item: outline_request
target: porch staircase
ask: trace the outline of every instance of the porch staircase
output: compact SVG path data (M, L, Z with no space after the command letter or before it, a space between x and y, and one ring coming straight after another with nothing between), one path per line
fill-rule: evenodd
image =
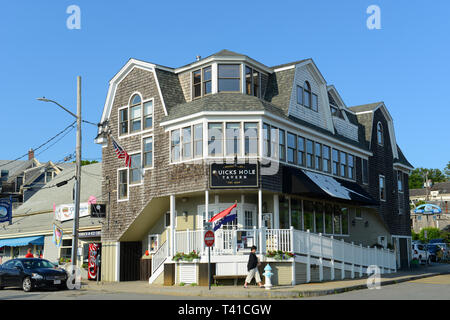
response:
M169 248L168 241L166 241L156 252L153 256L152 261L152 274L150 278L149 279L149 284L152 284L161 274L164 270L164 263L167 259L169 255Z

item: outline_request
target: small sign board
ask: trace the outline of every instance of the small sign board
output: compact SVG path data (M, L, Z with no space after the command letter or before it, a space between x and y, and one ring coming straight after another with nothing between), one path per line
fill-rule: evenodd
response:
M254 163L235 164L217 163L212 163L210 169L210 186L212 189L229 188L258 188L259 184L259 177L258 164Z
M207 231L205 234L204 239L205 244L207 247L211 247L213 246L215 241L215 237L214 232L211 231Z

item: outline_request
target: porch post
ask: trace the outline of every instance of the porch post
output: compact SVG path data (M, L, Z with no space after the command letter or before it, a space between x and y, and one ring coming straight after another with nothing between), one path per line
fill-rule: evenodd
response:
M341 279L345 279L345 244L344 239L341 239L341 250L342 254L341 269Z
M258 226L260 231L259 234L259 247L260 245L259 251L261 254L265 251L264 250L262 247L263 242L262 238L263 234L262 230L263 228L263 223L262 214L263 216L262 209L262 205L263 201L262 196L262 189L259 189L258 192Z
M323 238L322 233L319 233L320 245L320 249L319 266L319 281L323 281Z
M207 221L208 221L209 213L209 190L205 190L205 213ZM203 255L205 251L205 245L203 240L204 232L204 227L203 225L202 240L202 251Z
M355 249L354 242L350 243L352 244L352 258L351 256L352 262L351 260L352 264L351 277L353 280L355 277Z
M360 278L364 277L363 276L363 263L364 265L363 256L363 247L361 243L360 246Z
M310 231L308 228L307 233L307 237L306 241L307 249L307 257L306 276L306 282L309 283L311 282L311 251L310 253L311 247L310 235Z
M331 280L335 280L335 261L334 256L335 258L334 245L334 236L331 236Z
M170 211L171 231L171 235L170 233L171 241L171 255L174 256L176 251L175 240L175 218L176 220L175 211L175 197L174 195L170 195Z
M278 229L280 228L279 223L279 196L278 194L274 194L273 197L273 207L274 205L273 212L273 216L274 214L273 221L273 227L274 229Z

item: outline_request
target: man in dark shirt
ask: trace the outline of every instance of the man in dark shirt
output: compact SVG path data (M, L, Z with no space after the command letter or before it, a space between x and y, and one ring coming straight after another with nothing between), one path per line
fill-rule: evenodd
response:
M258 269L258 267L260 264L256 255L256 246L252 246L247 267L248 271L248 275L245 282L244 287L244 288L248 288L248 282L249 284L252 280L254 276L257 283L258 283L259 287L263 287L261 282L261 278Z

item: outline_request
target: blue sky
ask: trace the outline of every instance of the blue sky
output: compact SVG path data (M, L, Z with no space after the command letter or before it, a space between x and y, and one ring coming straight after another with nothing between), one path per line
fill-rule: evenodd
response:
M245 54L269 66L312 57L328 82L335 85L348 106L384 101L393 117L398 142L413 166L443 168L450 160L450 112L448 94L450 67L449 60L450 2L445 0L427 1L384 0L326 1L241 1L143 1L32 0L26 1L2 1L0 5L1 73L0 85L1 121L2 127L0 159L13 159L45 141L72 122L71 116L51 104L36 101L36 97L47 96L76 112L76 75L83 76L83 117L87 120L97 123L100 119L108 88L108 82L130 57L174 67L193 62L196 55L207 56L224 48ZM59 160L75 151L75 131L38 157L39 161ZM98 160L101 156L101 147L92 143L97 131L93 126L83 125L83 158ZM81 30L70 30L66 28L67 7L74 4L81 8ZM374 4L381 8L381 30L369 30L366 26L367 14L365 9Z

